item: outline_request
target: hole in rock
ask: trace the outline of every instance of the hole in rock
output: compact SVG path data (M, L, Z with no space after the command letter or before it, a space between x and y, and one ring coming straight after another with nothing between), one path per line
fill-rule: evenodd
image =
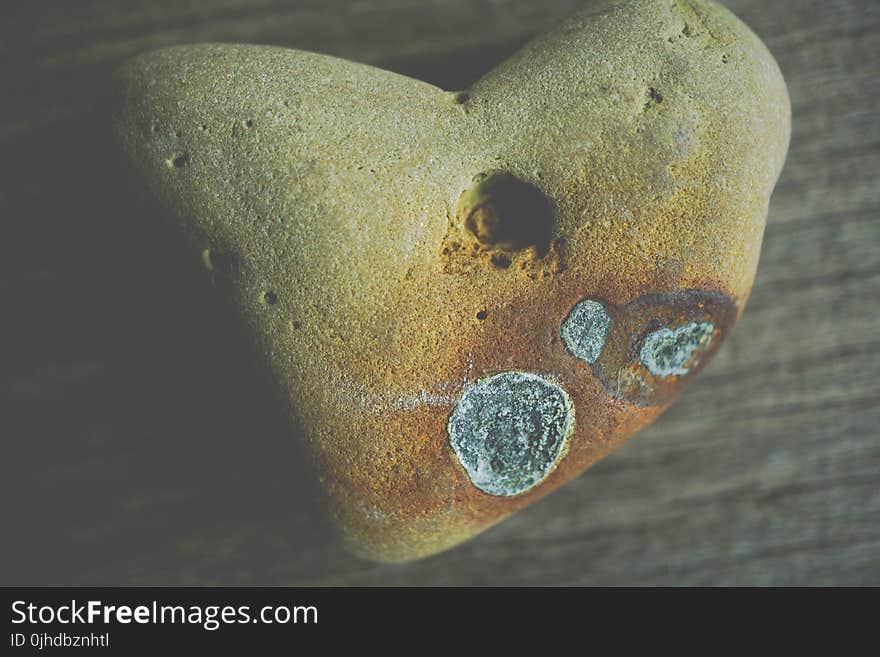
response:
M553 225L553 212L549 201L537 187L503 171L481 173L474 178L474 184L462 193L458 205L458 215L463 221L465 229L484 247L506 251L515 251L534 246L541 257L548 251ZM500 267L510 266L510 257L498 256L497 261L493 257L493 264Z
M174 155L166 161L167 165L171 168L183 168L188 164L189 160L189 155L186 153L182 153Z

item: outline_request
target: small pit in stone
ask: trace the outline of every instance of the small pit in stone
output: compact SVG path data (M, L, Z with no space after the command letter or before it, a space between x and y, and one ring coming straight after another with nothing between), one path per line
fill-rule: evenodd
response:
M182 168L186 166L189 161L189 157L188 153L182 153L178 154L174 154L166 161L166 165L170 168Z
M476 313L476 319L480 321L482 321L486 319L488 315L488 314L487 310L483 309L485 310L481 310Z
M457 215L463 219L465 229L482 247L511 252L534 246L540 257L549 250L553 224L552 206L542 192L534 186L504 171L494 171L481 174L474 178L473 185L460 196Z
M510 257L505 254L493 254L490 259L492 265L496 267L496 268L505 269L509 267L511 263Z
M647 99L644 105L644 109L649 109L653 105L660 105L663 101L663 95L659 91L652 87L649 87L646 92Z
M270 306L274 306L278 302L278 298L277 294L273 291L265 291L262 295L262 299L265 304Z

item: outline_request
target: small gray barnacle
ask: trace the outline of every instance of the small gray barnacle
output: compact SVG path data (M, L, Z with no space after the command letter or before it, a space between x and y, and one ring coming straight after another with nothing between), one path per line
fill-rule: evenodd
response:
M695 355L705 350L711 343L714 327L710 321L690 322L673 329L663 328L648 334L640 351L640 361L652 375L664 377L685 375L696 362L691 362Z
M574 409L571 399L561 387L537 375L515 371L507 371L477 381L466 390L451 414L447 426L450 442L455 454L475 486L490 495L513 496L527 491L545 479L565 452L567 441L574 428Z
M560 330L560 335L566 348L573 356L590 364L594 363L599 357L605 344L608 332L612 323L612 318L600 302L589 299L584 299L576 304L562 323Z

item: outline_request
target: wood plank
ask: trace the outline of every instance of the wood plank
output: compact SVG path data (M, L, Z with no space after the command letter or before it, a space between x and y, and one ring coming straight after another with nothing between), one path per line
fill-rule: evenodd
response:
M259 395L244 357L212 330L217 319L161 252L126 228L125 201L107 188L103 141L108 75L126 56L173 43L208 40L258 42L315 50L380 65L451 88L464 87L536 32L580 5L574 0L476 2L416 0L321 1L217 0L207 3L86 1L32 3L0 28L0 149L0 200L5 216L0 285L5 303L0 405L4 526L3 584L880 584L880 184L880 75L880 4L869 0L730 0L727 4L762 36L780 63L791 92L794 117L791 153L771 205L759 275L744 320L698 382L655 424L566 488L454 551L406 566L375 565L350 557L334 544L317 508L314 485L297 449Z

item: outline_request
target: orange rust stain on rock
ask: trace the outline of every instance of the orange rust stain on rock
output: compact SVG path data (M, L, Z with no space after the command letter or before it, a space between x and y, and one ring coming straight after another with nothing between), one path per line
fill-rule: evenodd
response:
M566 348L558 331L573 306L597 288L572 275L563 275L541 285L547 291L539 305L530 293L491 310L475 330L463 332L458 343L448 348L439 376L447 380L461 373L463 354L469 354L468 375L456 391L403 408L387 407L383 409L349 414L346 430L363 435L384 435L382 441L363 446L356 455L325 459L322 468L328 478L341 484L330 487L333 513L354 548L363 554L385 560L411 559L454 544L499 521L560 486L609 453L635 431L652 421L692 377L678 377L666 384L656 398L619 394L610 389L608 378L614 367L633 366L641 334L664 323L673 325L697 317L712 317L719 331L700 367L714 352L736 316L737 305L716 282L708 282L702 291L692 292L654 292L634 299L631 291L603 282L608 301L604 301L619 327L605 345L611 356L601 356L595 369L572 355ZM564 456L544 480L527 492L509 497L489 495L475 487L450 446L446 423L462 390L476 380L510 370L537 374L561 386L573 400L575 425ZM472 320L470 308L462 308L462 326Z

